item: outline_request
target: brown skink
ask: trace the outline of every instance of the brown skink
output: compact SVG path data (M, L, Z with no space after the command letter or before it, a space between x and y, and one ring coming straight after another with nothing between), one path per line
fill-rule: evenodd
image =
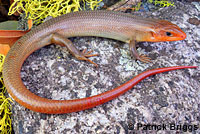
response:
M71 54L80 60L85 60L97 65L86 57L96 56L86 51L81 52L65 37L88 36L93 36L104 37L119 40L128 43L133 57L144 62L148 62L149 58L143 55L141 57L136 51L135 46L135 42L144 41L158 42L159 41L173 41L185 39L186 34L176 25L164 20L146 19L119 12L107 11L83 11L68 14L49 20L33 29L18 40L10 50L6 57L3 69L3 76L6 88L11 96L20 104L27 108L37 112L54 114L74 112L94 107L115 98L130 89L141 80L151 75L162 72L172 70L186 68L194 68L196 67L189 66L165 68L147 71L137 76L128 82L116 88L101 94L87 98L72 100L51 100L37 96L29 91L24 85L21 79L20 74L22 64L31 53L42 47L53 43L67 47Z

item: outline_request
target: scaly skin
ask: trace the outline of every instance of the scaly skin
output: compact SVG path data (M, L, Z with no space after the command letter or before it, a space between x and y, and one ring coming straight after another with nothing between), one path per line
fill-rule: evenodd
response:
M135 48L135 41L150 41L154 42L161 41L170 41L181 40L186 37L185 33L176 25L164 20L144 19L123 13L108 11L85 11L83 12L79 12L67 14L50 20L40 25L19 39L10 50L6 57L3 69L3 76L6 88L11 96L20 104L29 109L37 112L53 114L69 113L91 108L104 103L115 98L130 89L143 79L151 75L171 70L187 68L197 68L192 66L173 67L156 69L147 71L137 76L128 82L116 88L101 94L87 98L72 100L51 100L44 98L42 98L30 92L24 85L21 79L20 74L21 68L24 61L31 53L44 46L54 43L62 46L66 46L72 55L73 55L80 60L86 60L98 66L86 57L95 56L85 51L81 52L65 37L86 36L96 36L109 38L118 40L129 43L130 49L135 58L145 62L150 61L147 57L138 55Z

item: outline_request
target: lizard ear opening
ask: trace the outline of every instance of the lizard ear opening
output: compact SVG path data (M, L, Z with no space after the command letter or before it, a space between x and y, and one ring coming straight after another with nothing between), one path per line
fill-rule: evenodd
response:
M152 34L151 39L152 41L156 39L156 33L152 31L151 32L151 36Z

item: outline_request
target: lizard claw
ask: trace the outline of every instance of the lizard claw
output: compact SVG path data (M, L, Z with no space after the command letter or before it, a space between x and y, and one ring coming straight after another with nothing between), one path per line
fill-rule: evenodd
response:
M81 52L84 57L88 57L99 56L99 54L90 54L94 51L93 50L89 51L86 50L88 49L85 49Z
M95 67L98 67L98 65L91 60L87 58L89 57L97 56L100 54L90 54L94 51L90 50L92 51L87 51L87 49L85 49L81 52L81 56L77 56L78 59L80 60L84 60L89 62L95 65Z
M143 54L141 55L137 58L137 59L145 63L147 63L151 62L151 58L147 57L147 56Z
M82 60L87 61L95 65L95 67L98 67L98 65L91 60L84 56L78 57L79 60Z

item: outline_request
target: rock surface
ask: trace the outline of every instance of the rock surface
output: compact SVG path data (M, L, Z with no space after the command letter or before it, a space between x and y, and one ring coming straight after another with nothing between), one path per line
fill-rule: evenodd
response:
M187 39L182 41L153 43L139 43L139 52L147 55L153 59L151 64L146 64L132 60L129 54L128 45L118 41L102 38L89 37L73 38L72 41L81 49L87 48L94 50L94 53L99 53L100 57L92 57L91 60L98 64L100 68L96 68L87 62L77 60L69 54L65 48L53 45L45 47L33 53L24 63L21 73L22 78L27 88L37 95L51 99L71 99L82 98L95 95L106 91L116 87L127 81L136 75L146 70L163 67L182 65L191 65L200 66L200 29L199 25L190 24L188 20L191 18L200 18L199 11L194 4L176 2L174 7L162 8L154 12L132 13L140 16L164 19L171 21L181 27L187 33ZM186 125L188 129L184 127L183 131L191 132L189 128L199 125L200 117L200 68L196 69L189 69L173 71L166 73L156 75L148 78L139 83L131 90L117 98L109 102L91 109L74 113L58 115L49 115L37 113L29 110L13 102L13 128L16 134L55 134L88 133L114 133L119 134L136 132L141 133L155 132L157 131L135 130L138 123L145 124L169 125L173 123L177 125ZM165 131L160 130L158 133L173 133L182 132L179 130L171 130L167 127ZM200 128L195 132L200 133Z

